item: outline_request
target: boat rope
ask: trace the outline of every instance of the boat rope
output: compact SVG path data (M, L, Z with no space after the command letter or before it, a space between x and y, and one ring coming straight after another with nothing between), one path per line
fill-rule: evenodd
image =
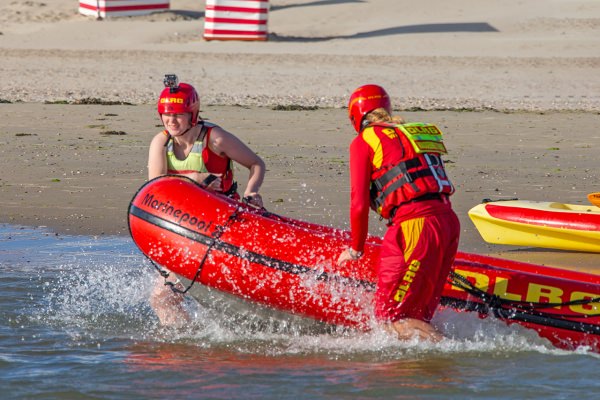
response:
M570 318L590 318L600 316L600 313L596 314L583 314L581 315L550 313L538 311L551 308L576 305L585 305L593 303L600 303L600 297L596 297L587 299L581 299L558 303L547 303L520 301L505 299L498 295L489 293L477 287L465 277L451 270L449 277L449 283L458 288L464 290L468 293L480 299L488 308L492 310L495 316L501 316L506 317L505 311L515 311L526 312L542 316L561 319Z
M508 300L504 299L497 295L489 293L477 287L469 281L466 277L459 274L453 271L450 271L449 278L449 283L453 286L463 290L472 295L478 298L486 305L491 309L495 310L502 307Z
M173 292L181 294L186 294L192 287L200 275L205 262L214 246L220 242L220 238L223 234L239 216L239 212L242 211L242 207L238 206L234 212L230 215L225 223L221 225L217 225L217 228L212 233L210 242L202 259L198 264L198 267L194 276L187 288L182 290L177 287L179 280L175 281L176 282L166 280L170 276L170 272L160 267L151 260L151 262L165 280L164 284L170 287Z

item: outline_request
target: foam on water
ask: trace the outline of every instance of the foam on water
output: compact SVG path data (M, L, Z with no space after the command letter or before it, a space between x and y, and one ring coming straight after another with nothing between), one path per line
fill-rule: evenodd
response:
M438 343L400 342L378 327L367 333L324 325L314 321L260 307L200 285L194 287L199 300L186 296L185 305L193 320L181 328L160 326L149 304L149 296L158 274L128 237L80 237L55 235L43 230L0 225L0 373L3 377L3 399L38 398L216 398L299 399L332 398L532 398L538 397L561 398L584 397L600 387L594 370L599 356L585 349L569 352L556 349L532 332L516 325L508 326L492 318L480 319L474 314L445 310L437 314L432 322L449 337Z
M122 338L138 341L150 341L196 345L204 348L234 346L239 352L254 353L267 353L271 355L326 354L334 358L371 357L382 360L425 356L429 354L504 353L538 352L548 354L563 354L533 332L517 325L509 326L492 318L481 319L475 314L443 310L436 315L433 322L448 337L438 344L414 341L400 342L378 327L367 333L322 325L312 321L269 310L205 289L203 301L199 302L188 296L185 305L192 318L191 324L180 328L160 327L148 301L157 273L127 238L115 237L100 238L56 236L44 231L3 227L1 244L9 250L1 259L4 272L13 271L11 276L29 280L30 302L21 313L41 324L48 324L58 331L65 332L75 340L102 342ZM30 253L30 248L37 248L35 253ZM586 354L586 350L581 348L580 353Z

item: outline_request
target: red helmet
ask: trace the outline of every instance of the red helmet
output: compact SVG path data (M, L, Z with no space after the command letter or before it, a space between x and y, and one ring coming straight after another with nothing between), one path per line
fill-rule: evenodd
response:
M356 131L360 133L362 126L362 122L365 115L378 108L384 108L391 115L391 104L389 96L383 88L377 85L369 84L360 87L354 91L350 97L348 108L349 117L352 124Z
M176 75L166 75L165 80L165 88L161 93L158 100L157 108L159 115L167 113L191 113L191 125L194 126L197 124L200 105L199 95L191 85L184 83L178 83Z

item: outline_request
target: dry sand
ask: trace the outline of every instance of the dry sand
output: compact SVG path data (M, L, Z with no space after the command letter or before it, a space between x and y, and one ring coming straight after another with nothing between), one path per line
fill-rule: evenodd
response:
M586 193L599 190L597 150L600 146L600 3L594 0L566 1L510 0L496 4L472 0L411 2L395 0L363 1L271 1L268 42L208 42L201 40L204 1L172 0L172 11L152 15L98 20L77 14L77 1L58 0L49 2L7 0L0 3L0 169L0 222L47 227L60 234L127 235L126 213L129 200L146 179L146 159L149 140L160 128L154 105L164 73L175 73L200 89L203 115L241 137L265 159L269 169L262 192L271 211L323 224L347 227L348 199L347 146L353 136L344 108L348 94L358 85L370 82L382 84L390 91L396 110L409 120L437 123L447 134L449 171L459 192L452 199L463 226L460 250L493 254L545 264L589 268L598 264L597 255L491 246L482 242L465 212L483 198L517 197L523 199L586 203ZM374 216L370 232L380 235L384 227ZM132 105L80 105L89 102L126 102ZM276 111L276 106L294 106L295 111ZM245 171L238 171L239 180L245 181Z
M264 106L276 104L301 104L325 107L343 107L351 90L367 81L377 82L390 89L396 106L402 108L446 109L450 108L539 109L600 111L600 2L593 0L508 0L501 2L423 0L419 2L396 0L272 0L269 16L270 40L266 42L202 41L204 0L171 0L171 12L135 17L111 18L100 21L77 14L77 2L73 0L55 0L51 2L4 0L0 5L0 61L2 77L0 98L13 101L38 102L94 97L138 103L155 102L163 73L175 72L184 81L193 82L202 95L204 104L234 104Z

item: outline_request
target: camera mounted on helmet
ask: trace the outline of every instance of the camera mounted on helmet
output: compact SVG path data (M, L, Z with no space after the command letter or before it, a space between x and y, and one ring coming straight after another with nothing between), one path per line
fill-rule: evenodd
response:
M179 81L177 75L173 74L165 74L164 80L163 80L165 87L170 88L170 93L176 93L179 88Z
M197 125L200 105L200 100L197 92L194 87L186 83L180 83L176 74L165 74L163 82L165 87L160 94L157 105L157 110L159 115L170 113L191 113L191 126Z

